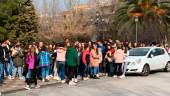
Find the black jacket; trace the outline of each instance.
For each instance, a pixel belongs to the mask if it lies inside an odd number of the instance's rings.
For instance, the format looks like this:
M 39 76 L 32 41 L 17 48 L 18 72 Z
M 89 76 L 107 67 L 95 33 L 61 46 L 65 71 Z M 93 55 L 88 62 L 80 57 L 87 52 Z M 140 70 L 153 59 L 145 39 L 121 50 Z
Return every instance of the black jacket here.
M 4 49 L 1 45 L 0 47 L 0 63 L 1 61 L 0 65 L 1 63 L 5 63 L 5 62 L 4 54 L 5 56 L 4 51 L 3 49 Z

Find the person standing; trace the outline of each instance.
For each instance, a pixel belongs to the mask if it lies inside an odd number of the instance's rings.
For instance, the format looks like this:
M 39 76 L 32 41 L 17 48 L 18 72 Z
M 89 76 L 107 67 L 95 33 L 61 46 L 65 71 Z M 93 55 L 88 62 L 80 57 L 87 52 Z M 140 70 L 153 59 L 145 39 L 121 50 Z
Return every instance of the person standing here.
M 40 51 L 39 58 L 40 58 L 39 61 L 40 59 L 39 63 L 41 67 L 41 69 L 42 81 L 45 82 L 45 81 L 48 82 L 49 81 L 49 77 L 50 63 L 50 54 L 47 50 L 46 47 L 42 47 L 41 52 Z
M 74 72 L 76 67 L 78 64 L 78 52 L 76 48 L 72 46 L 74 45 L 72 44 L 67 44 L 69 45 L 66 52 L 66 62 L 68 69 L 68 84 L 71 85 L 76 85 L 76 84 L 73 80 L 75 73 L 76 72 Z
M 58 68 L 54 70 L 58 70 L 59 80 L 60 78 L 61 80 L 62 81 L 60 82 L 65 83 L 65 69 L 66 55 L 66 48 L 64 48 L 64 44 L 62 45 L 61 43 L 60 47 L 57 48 L 57 56 L 56 60 L 57 58 L 57 63 L 56 68 Z M 56 72 L 55 72 L 55 74 L 58 74 Z M 57 67 L 57 65 L 58 65 L 58 66 Z M 55 76 L 56 76 L 56 75 L 55 75 Z M 58 77 L 58 76 L 57 76 L 57 77 Z
M 83 68 L 82 75 L 83 80 L 88 80 L 89 71 L 90 59 L 90 47 L 87 45 L 85 45 L 85 49 L 82 54 L 82 59 L 83 65 L 82 63 Z
M 108 77 L 112 77 L 113 75 L 114 67 L 114 63 L 113 56 L 115 51 L 114 50 L 111 45 L 108 45 L 107 47 L 108 51 L 106 53 L 105 60 L 107 64 L 107 71 Z
M 30 48 L 26 56 L 26 64 L 28 64 L 28 71 L 26 77 L 26 82 L 27 84 L 25 88 L 28 89 L 30 89 L 31 83 L 34 83 L 35 87 L 35 88 L 39 88 L 40 87 L 37 83 L 37 77 L 36 68 L 37 66 L 35 64 L 36 55 L 35 54 L 35 48 L 33 47 L 31 48 Z
M 97 77 L 98 71 L 99 70 L 100 58 L 102 56 L 99 55 L 99 51 L 97 47 L 97 44 L 94 43 L 92 46 L 92 48 L 90 52 L 90 60 L 91 72 L 92 78 L 97 79 L 99 79 L 99 77 Z
M 21 80 L 23 79 L 22 75 L 23 61 L 23 55 L 24 57 L 23 51 L 21 47 L 19 42 L 18 41 L 13 49 L 12 54 L 12 55 L 14 63 L 13 76 L 13 78 L 14 80 L 17 75 L 17 73 L 18 73 L 20 81 Z
M 4 81 L 3 78 L 4 66 L 8 60 L 5 55 L 6 55 L 6 53 L 4 49 L 7 45 L 7 43 L 5 42 L 3 42 L 0 47 L 0 85 L 2 85 Z
M 118 45 L 117 48 L 116 52 L 115 50 L 114 57 L 117 71 L 116 69 L 115 73 L 116 71 L 115 75 L 117 75 L 113 77 L 119 76 L 117 77 L 121 79 L 122 77 L 123 79 L 122 73 L 123 75 L 122 69 L 122 65 L 125 58 L 125 54 L 123 50 L 122 49 L 122 45 Z

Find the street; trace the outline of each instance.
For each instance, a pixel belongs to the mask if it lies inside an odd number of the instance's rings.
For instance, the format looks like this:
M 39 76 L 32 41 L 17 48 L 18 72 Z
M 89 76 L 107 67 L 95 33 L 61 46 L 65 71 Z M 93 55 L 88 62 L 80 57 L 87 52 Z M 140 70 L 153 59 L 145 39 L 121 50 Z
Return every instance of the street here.
M 79 82 L 77 86 L 70 86 L 66 84 L 61 85 L 61 84 L 49 86 L 44 88 L 28 90 L 24 91 L 20 91 L 15 93 L 4 94 L 1 96 L 170 96 L 170 87 L 169 89 L 170 83 L 170 73 L 160 72 L 154 72 L 147 77 L 143 77 L 138 75 L 130 75 L 125 78 L 121 79 L 110 77 L 101 77 L 101 79 L 97 80 L 93 80 L 83 81 Z

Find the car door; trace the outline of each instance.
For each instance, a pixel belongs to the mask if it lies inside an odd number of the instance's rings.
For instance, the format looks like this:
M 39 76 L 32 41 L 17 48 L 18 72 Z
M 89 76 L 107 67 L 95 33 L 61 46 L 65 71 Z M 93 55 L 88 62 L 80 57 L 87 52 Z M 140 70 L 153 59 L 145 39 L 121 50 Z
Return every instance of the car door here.
M 148 57 L 148 62 L 150 66 L 151 71 L 152 70 L 156 70 L 159 63 L 159 59 L 160 60 L 157 55 L 158 54 L 156 49 L 152 49 L 149 54 Z
M 165 54 L 165 50 L 161 48 L 158 48 L 156 49 L 157 53 L 157 58 L 160 60 L 156 62 L 158 62 L 157 69 L 161 69 L 164 68 L 167 62 L 166 58 L 167 58 Z

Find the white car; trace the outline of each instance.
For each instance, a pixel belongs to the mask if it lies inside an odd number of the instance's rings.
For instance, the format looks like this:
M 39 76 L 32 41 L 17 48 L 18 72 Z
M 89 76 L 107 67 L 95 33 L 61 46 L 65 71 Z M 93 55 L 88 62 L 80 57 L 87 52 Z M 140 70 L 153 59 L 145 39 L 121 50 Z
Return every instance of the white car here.
M 170 57 L 164 48 L 156 47 L 143 47 L 139 48 L 135 48 L 128 51 L 128 55 L 125 60 L 124 62 L 127 66 L 126 73 L 138 73 L 144 76 L 148 76 L 150 73 L 150 71 L 158 70 L 163 69 L 167 72 L 170 72 Z

